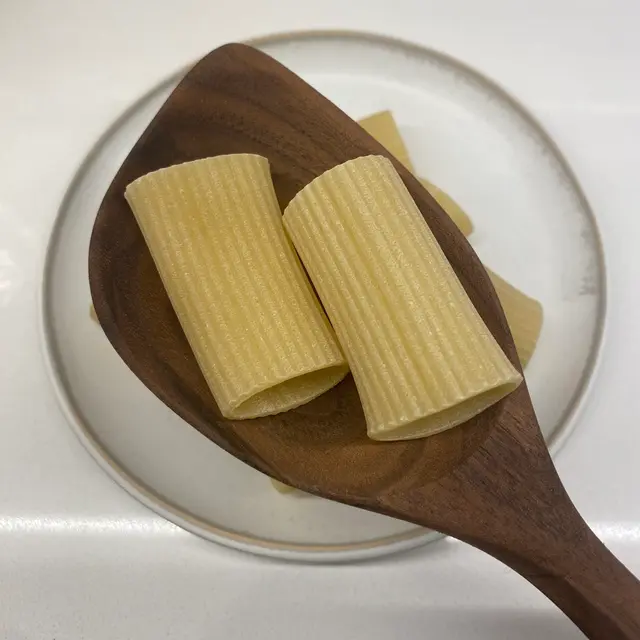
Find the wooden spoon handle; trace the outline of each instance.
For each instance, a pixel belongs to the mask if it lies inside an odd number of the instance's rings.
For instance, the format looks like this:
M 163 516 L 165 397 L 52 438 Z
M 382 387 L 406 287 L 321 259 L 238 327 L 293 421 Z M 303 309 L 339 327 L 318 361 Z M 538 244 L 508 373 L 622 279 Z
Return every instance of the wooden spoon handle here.
M 451 498 L 449 505 L 439 500 L 433 487 L 422 488 L 418 482 L 404 484 L 386 496 L 387 513 L 433 528 L 458 538 L 486 552 L 518 572 L 547 596 L 592 640 L 640 640 L 640 581 L 621 564 L 588 527 L 568 496 L 556 471 L 539 429 L 525 389 L 519 389 L 512 395 L 520 397 L 521 414 L 512 414 L 510 422 L 517 430 L 497 425 L 480 448 L 476 450 L 448 477 L 440 482 L 439 488 Z
M 570 538 L 556 540 L 552 562 L 542 565 L 539 561 L 513 555 L 500 549 L 487 547 L 484 550 L 514 569 L 546 595 L 592 640 L 640 640 L 640 582 L 605 546 L 583 522 L 581 529 L 583 533 L 582 540 Z
M 497 483 L 482 495 L 480 526 L 466 526 L 466 531 L 458 531 L 460 538 L 487 552 L 519 573 L 546 595 L 592 640 L 640 640 L 640 582 L 603 544 L 584 521 L 564 489 L 538 430 L 534 430 L 535 416 L 531 411 L 528 422 L 520 425 L 523 448 L 510 447 L 511 463 L 499 467 L 490 481 Z M 499 447 L 500 436 L 495 431 L 486 448 Z M 470 478 L 463 472 L 459 479 L 469 487 Z M 523 485 L 517 482 L 525 478 L 527 482 Z

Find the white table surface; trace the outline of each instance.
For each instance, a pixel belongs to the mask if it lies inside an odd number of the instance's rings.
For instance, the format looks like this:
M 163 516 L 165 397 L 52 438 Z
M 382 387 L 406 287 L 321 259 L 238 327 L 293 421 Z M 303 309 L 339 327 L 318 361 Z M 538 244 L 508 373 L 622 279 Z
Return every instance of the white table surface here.
M 640 575 L 640 401 L 634 369 L 640 358 L 638 173 L 640 169 L 640 83 L 638 79 L 640 4 L 629 0 L 448 0 L 444 2 L 421 0 L 325 0 L 321 3 L 199 0 L 116 0 L 98 3 L 81 0 L 0 1 L 0 635 L 3 639 L 92 640 L 181 638 L 342 639 L 580 638 L 581 634 L 521 578 L 474 549 L 450 539 L 410 553 L 360 565 L 311 567 L 259 559 L 215 546 L 182 531 L 143 508 L 108 479 L 79 444 L 61 416 L 41 363 L 37 307 L 45 243 L 62 195 L 79 162 L 105 128 L 133 100 L 163 77 L 220 43 L 275 31 L 314 28 L 359 29 L 399 36 L 447 52 L 485 72 L 521 99 L 543 123 L 569 159 L 596 213 L 605 244 L 609 281 L 609 310 L 604 351 L 595 386 L 575 432 L 557 458 L 558 470 L 581 512 L 606 543 L 634 571 Z

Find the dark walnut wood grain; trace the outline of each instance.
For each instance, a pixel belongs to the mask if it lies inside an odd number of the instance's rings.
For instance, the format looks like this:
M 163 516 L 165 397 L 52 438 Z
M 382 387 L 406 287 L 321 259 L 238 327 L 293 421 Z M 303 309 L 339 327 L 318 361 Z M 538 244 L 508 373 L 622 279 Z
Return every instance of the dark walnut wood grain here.
M 138 228 L 123 195 L 126 184 L 151 170 L 199 158 L 238 152 L 258 153 L 269 159 L 279 200 L 283 208 L 306 183 L 336 164 L 365 154 L 389 154 L 344 113 L 276 61 L 248 46 L 233 44 L 218 48 L 194 66 L 166 102 L 128 156 L 108 190 L 97 216 L 90 244 L 89 275 L 95 309 L 108 339 L 135 374 L 166 404 L 209 439 L 257 469 L 305 491 L 430 527 L 461 539 L 493 555 L 515 569 L 558 604 L 590 637 L 605 640 L 640 638 L 640 589 L 637 581 L 594 536 L 577 513 L 559 481 L 538 428 L 525 385 L 466 425 L 427 439 L 395 443 L 377 443 L 367 439 L 364 419 L 354 384 L 350 378 L 315 401 L 290 412 L 268 418 L 234 422 L 222 418 L 191 353 Z M 517 363 L 515 349 L 503 315 L 485 271 L 462 235 L 420 184 L 400 163 L 392 159 L 483 319 L 513 362 Z

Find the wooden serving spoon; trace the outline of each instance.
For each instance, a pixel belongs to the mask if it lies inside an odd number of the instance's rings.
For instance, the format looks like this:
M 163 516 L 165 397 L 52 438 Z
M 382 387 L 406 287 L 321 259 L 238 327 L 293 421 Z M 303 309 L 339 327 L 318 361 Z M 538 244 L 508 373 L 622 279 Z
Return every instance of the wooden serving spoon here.
M 150 171 L 203 157 L 240 152 L 262 154 L 270 160 L 276 192 L 283 208 L 302 187 L 331 167 L 360 155 L 389 153 L 337 107 L 279 63 L 249 46 L 233 44 L 215 50 L 194 66 L 165 103 L 128 156 L 105 195 L 94 226 L 89 253 L 89 277 L 94 305 L 103 329 L 120 356 L 154 394 L 201 433 L 239 459 L 278 480 L 314 494 L 425 526 L 466 541 L 512 567 L 556 603 L 593 640 L 640 639 L 640 583 L 600 542 L 578 514 L 560 482 L 540 432 L 526 385 L 466 424 L 427 439 L 381 444 L 367 439 L 364 415 L 351 377 L 315 401 L 288 413 L 247 421 L 231 421 L 221 417 L 173 311 L 138 226 L 123 196 L 127 183 Z M 519 367 L 514 344 L 493 287 L 473 250 L 432 197 L 402 165 L 391 157 L 478 311 L 508 356 Z

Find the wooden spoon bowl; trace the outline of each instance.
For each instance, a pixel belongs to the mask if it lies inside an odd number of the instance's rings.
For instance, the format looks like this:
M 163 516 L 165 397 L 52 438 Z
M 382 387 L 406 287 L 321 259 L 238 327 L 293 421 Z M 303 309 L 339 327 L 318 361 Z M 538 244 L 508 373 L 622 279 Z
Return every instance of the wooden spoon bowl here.
M 215 50 L 194 66 L 165 103 L 124 162 L 105 195 L 94 226 L 89 253 L 89 276 L 95 310 L 105 333 L 124 361 L 152 392 L 202 434 L 248 464 L 277 479 L 305 491 L 423 525 L 460 538 L 488 552 L 520 572 L 558 604 L 592 639 L 640 638 L 640 587 L 636 579 L 606 550 L 581 519 L 561 485 L 540 432 L 525 385 L 463 426 L 426 439 L 380 444 L 367 439 L 363 412 L 351 377 L 315 401 L 287 413 L 245 422 L 223 419 L 199 369 L 172 308 L 141 233 L 123 195 L 127 184 L 145 173 L 177 163 L 228 153 L 256 153 L 269 158 L 276 192 L 283 208 L 302 187 L 329 168 L 360 155 L 381 154 L 391 158 L 483 319 L 514 364 L 519 365 L 510 332 L 492 286 L 480 262 L 460 232 L 419 182 L 349 117 L 294 74 L 269 57 L 248 46 L 233 44 Z

